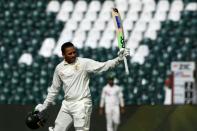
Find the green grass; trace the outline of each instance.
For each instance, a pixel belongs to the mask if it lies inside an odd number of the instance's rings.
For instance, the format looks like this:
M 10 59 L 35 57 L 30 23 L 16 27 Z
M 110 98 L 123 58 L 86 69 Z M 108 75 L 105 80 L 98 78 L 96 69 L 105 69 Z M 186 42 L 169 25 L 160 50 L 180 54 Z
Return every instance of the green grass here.
M 186 105 L 180 106 L 166 106 L 158 105 L 156 106 L 142 106 L 139 108 L 137 110 L 128 120 L 128 121 L 121 126 L 120 131 L 197 131 L 197 106 Z

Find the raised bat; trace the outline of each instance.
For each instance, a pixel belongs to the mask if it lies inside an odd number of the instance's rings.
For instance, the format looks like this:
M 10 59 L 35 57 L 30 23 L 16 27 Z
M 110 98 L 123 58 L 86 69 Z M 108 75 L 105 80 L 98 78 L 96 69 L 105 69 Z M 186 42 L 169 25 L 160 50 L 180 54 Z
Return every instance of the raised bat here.
M 116 30 L 116 33 L 118 41 L 118 45 L 119 49 L 124 48 L 125 48 L 125 43 L 124 36 L 123 27 L 121 19 L 120 14 L 117 8 L 112 8 L 112 15 Z M 124 62 L 126 75 L 127 74 L 128 76 L 129 72 L 128 65 L 126 57 L 124 57 Z

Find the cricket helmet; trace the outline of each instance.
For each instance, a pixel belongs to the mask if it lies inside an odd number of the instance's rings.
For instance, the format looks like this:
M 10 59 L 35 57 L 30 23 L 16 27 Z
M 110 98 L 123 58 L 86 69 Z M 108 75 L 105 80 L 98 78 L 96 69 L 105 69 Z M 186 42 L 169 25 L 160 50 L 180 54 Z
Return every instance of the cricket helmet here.
M 41 127 L 43 127 L 46 122 L 46 118 L 44 118 L 44 116 L 42 112 L 36 111 L 32 111 L 34 112 L 29 112 L 26 117 L 25 122 L 28 128 L 29 127 L 31 129 L 37 129 Z

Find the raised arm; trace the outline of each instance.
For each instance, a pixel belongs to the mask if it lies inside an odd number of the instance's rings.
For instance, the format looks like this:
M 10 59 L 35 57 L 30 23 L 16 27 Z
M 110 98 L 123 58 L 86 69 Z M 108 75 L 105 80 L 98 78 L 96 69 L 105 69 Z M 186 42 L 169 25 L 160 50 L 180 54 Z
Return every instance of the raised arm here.
M 115 67 L 117 65 L 122 61 L 123 61 L 124 57 L 128 56 L 130 53 L 129 49 L 126 48 L 121 50 L 118 53 L 118 57 L 114 59 L 106 61 L 107 62 L 100 62 L 89 59 L 87 59 L 87 61 L 86 68 L 87 72 L 98 73 L 100 73 L 108 70 Z
M 107 62 L 99 62 L 94 60 L 88 59 L 86 66 L 86 68 L 87 72 L 92 73 L 100 73 L 108 70 L 115 67 L 116 65 L 120 63 L 116 57 L 115 59 L 106 61 Z

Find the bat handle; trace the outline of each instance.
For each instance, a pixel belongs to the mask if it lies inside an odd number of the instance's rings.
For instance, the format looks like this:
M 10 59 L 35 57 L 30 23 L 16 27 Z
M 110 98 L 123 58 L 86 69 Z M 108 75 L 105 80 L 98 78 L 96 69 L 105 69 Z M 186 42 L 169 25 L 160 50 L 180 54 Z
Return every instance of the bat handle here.
M 128 65 L 126 57 L 124 57 L 124 61 L 125 69 L 126 74 L 129 75 L 129 72 Z

